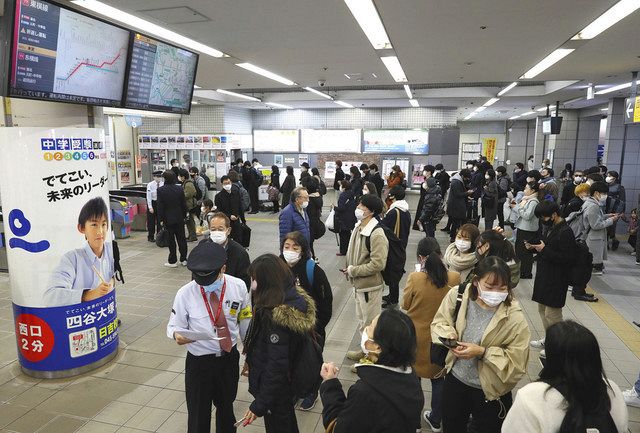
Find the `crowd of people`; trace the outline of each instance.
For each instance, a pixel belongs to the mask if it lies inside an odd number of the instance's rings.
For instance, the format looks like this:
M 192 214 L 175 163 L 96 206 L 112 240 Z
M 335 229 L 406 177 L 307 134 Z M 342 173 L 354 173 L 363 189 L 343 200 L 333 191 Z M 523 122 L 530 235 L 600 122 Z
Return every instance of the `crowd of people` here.
M 637 212 L 625 215 L 625 194 L 617 173 L 601 166 L 577 172 L 569 164 L 557 179 L 547 160 L 540 170 L 518 162 L 511 178 L 503 165 L 495 168 L 481 155 L 450 177 L 441 164 L 424 168 L 419 202 L 413 219 L 406 199 L 406 176 L 397 164 L 384 178 L 375 164 L 349 167 L 346 174 L 337 160 L 330 229 L 339 236 L 338 256 L 345 262 L 340 270 L 353 293 L 361 345 L 346 354 L 359 378 L 345 396 L 335 363 L 320 363 L 333 303 L 332 284 L 314 252 L 314 241 L 325 235 L 322 212 L 328 190 L 317 169 L 304 164 L 297 183 L 291 166 L 281 186 L 277 167 L 273 168 L 269 186 L 278 191 L 268 197 L 279 216 L 279 249 L 276 254 L 263 254 L 251 262 L 243 238 L 246 231 L 245 213 L 258 213 L 259 161 L 239 162 L 220 180 L 222 188 L 213 201 L 198 195 L 198 171 L 178 169 L 156 174 L 147 191 L 150 209 L 149 238 L 161 227 L 170 234 L 168 267 L 180 262 L 192 272 L 193 280 L 177 292 L 166 334 L 188 350 L 185 372 L 189 432 L 210 431 L 212 403 L 216 408 L 216 431 L 230 432 L 263 416 L 266 432 L 298 432 L 295 410 L 312 410 L 320 396 L 323 406 L 323 423 L 327 432 L 419 432 L 423 421 L 432 432 L 583 432 L 596 427 L 600 433 L 626 431 L 628 417 L 625 403 L 640 407 L 640 380 L 634 389 L 623 392 L 604 374 L 598 342 L 589 329 L 562 318 L 569 286 L 576 300 L 594 302 L 598 299 L 585 291 L 591 275 L 602 275 L 608 249 L 618 249 L 615 226 L 619 218 L 629 222 L 629 242 L 636 252 Z M 537 305 L 545 336 L 534 341 L 518 298 L 517 284 L 533 278 L 533 300 Z M 232 413 L 240 374 L 247 376 L 253 401 L 240 421 Z M 543 367 L 538 380 L 523 387 L 513 400 L 512 391 L 526 373 L 531 348 L 538 350 Z M 411 228 L 425 232 L 417 247 L 415 271 L 409 273 L 400 297 Z M 208 235 L 187 255 L 186 241 L 193 240 L 190 227 L 199 218 Z M 442 249 L 435 237 L 436 227 L 446 214 L 450 244 Z M 430 379 L 431 399 L 426 411 L 420 380 Z M 239 342 L 245 361 L 241 372 Z M 225 376 L 210 373 L 214 368 Z

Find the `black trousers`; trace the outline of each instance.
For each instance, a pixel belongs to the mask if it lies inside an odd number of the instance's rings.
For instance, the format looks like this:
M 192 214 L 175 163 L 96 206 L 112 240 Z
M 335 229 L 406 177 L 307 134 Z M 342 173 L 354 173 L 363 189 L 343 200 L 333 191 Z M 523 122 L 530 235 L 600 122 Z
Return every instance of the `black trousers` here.
M 264 417 L 265 429 L 266 433 L 299 433 L 292 395 L 284 396 L 279 400 L 275 402 L 268 413 Z
M 340 254 L 346 255 L 348 248 L 350 239 L 352 232 L 351 230 L 347 231 L 340 231 L 339 234 L 339 244 L 340 242 L 339 248 Z
M 468 386 L 456 379 L 452 374 L 448 374 L 444 380 L 442 395 L 442 424 L 444 433 L 466 433 L 469 416 L 473 416 L 473 424 L 478 433 L 496 433 L 500 432 L 503 421 L 512 404 L 512 396 L 510 392 L 502 396 L 499 400 L 486 401 L 483 390 Z
M 211 403 L 216 407 L 216 433 L 236 433 L 234 425 L 236 421 L 233 409 L 233 404 L 236 398 L 239 378 L 239 352 L 235 346 L 231 352 L 220 357 L 209 355 L 197 356 L 187 353 L 185 375 L 185 388 L 188 413 L 188 433 L 209 433 L 211 429 Z
M 177 262 L 176 247 L 176 241 L 180 256 L 180 262 L 187 261 L 187 246 L 185 234 L 184 223 L 178 223 L 176 224 L 166 225 L 165 228 L 169 234 L 168 241 L 169 239 L 169 253 L 168 262 L 172 264 Z
M 532 251 L 526 249 L 524 243 L 525 241 L 529 241 L 538 237 L 539 239 L 538 232 L 530 231 L 526 231 L 521 229 L 517 229 L 515 251 L 517 257 L 521 262 L 521 276 L 532 276 L 533 259 L 534 257 Z
M 500 228 L 504 229 L 505 222 L 504 217 L 504 202 L 499 202 L 498 205 L 497 214 L 499 225 Z
M 147 221 L 148 239 L 151 240 L 155 238 L 155 234 L 160 230 L 160 222 L 157 216 L 157 209 L 156 200 L 152 200 L 152 207 L 154 212 L 152 214 L 148 208 L 147 213 Z
M 250 195 L 251 211 L 254 212 L 258 212 L 259 210 L 259 203 L 258 186 L 253 186 L 248 189 L 249 197 Z
M 449 219 L 451 223 L 450 230 L 450 242 L 455 242 L 456 235 L 459 228 L 464 224 L 464 220 L 450 217 Z

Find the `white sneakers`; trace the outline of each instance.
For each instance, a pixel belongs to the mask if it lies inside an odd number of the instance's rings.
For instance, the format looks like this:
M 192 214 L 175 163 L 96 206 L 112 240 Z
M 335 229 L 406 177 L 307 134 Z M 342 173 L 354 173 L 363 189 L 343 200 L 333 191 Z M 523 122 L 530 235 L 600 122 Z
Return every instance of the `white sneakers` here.
M 187 260 L 183 261 L 180 263 L 184 266 L 187 266 L 187 261 L 185 261 Z
M 177 263 L 165 263 L 164 266 L 167 267 L 172 268 L 176 268 L 178 266 Z
M 622 392 L 625 403 L 629 406 L 637 407 L 640 408 L 640 397 L 634 388 L 632 388 Z
M 538 349 L 544 349 L 545 338 L 538 340 L 533 340 L 530 342 L 530 346 L 533 348 Z

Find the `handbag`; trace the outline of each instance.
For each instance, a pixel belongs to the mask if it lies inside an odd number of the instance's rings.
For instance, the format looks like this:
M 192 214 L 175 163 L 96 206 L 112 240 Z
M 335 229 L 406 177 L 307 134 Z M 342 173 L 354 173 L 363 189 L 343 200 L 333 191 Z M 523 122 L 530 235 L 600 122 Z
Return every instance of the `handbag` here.
M 325 228 L 331 231 L 334 231 L 334 227 L 335 211 L 333 207 L 330 211 L 328 216 L 325 221 Z
M 240 235 L 240 244 L 245 248 L 249 248 L 251 239 L 251 228 L 245 224 L 241 224 L 240 229 L 241 234 Z
M 165 228 L 161 228 L 157 233 L 155 242 L 158 247 L 163 248 L 168 247 L 169 242 L 168 239 L 169 234 Z
M 441 344 L 437 344 L 432 342 L 430 349 L 430 357 L 431 363 L 443 368 L 446 363 L 446 357 L 448 353 L 449 349 L 445 346 Z M 467 286 L 466 283 L 461 283 L 458 287 L 458 291 L 456 300 L 456 304 L 453 316 L 453 322 L 455 326 L 461 305 L 463 296 Z
M 280 193 L 279 189 L 272 185 L 267 186 L 267 192 L 268 200 L 271 201 L 277 201 L 279 198 L 279 193 Z

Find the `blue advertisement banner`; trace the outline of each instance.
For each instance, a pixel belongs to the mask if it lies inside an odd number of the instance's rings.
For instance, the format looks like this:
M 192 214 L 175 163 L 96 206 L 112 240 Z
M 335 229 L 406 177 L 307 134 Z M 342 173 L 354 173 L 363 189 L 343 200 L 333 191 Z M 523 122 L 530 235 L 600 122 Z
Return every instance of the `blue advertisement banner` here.
M 31 370 L 52 372 L 73 369 L 97 362 L 118 349 L 118 325 L 115 290 L 94 300 L 73 305 L 43 308 L 25 307 L 13 304 L 19 360 L 23 367 Z

